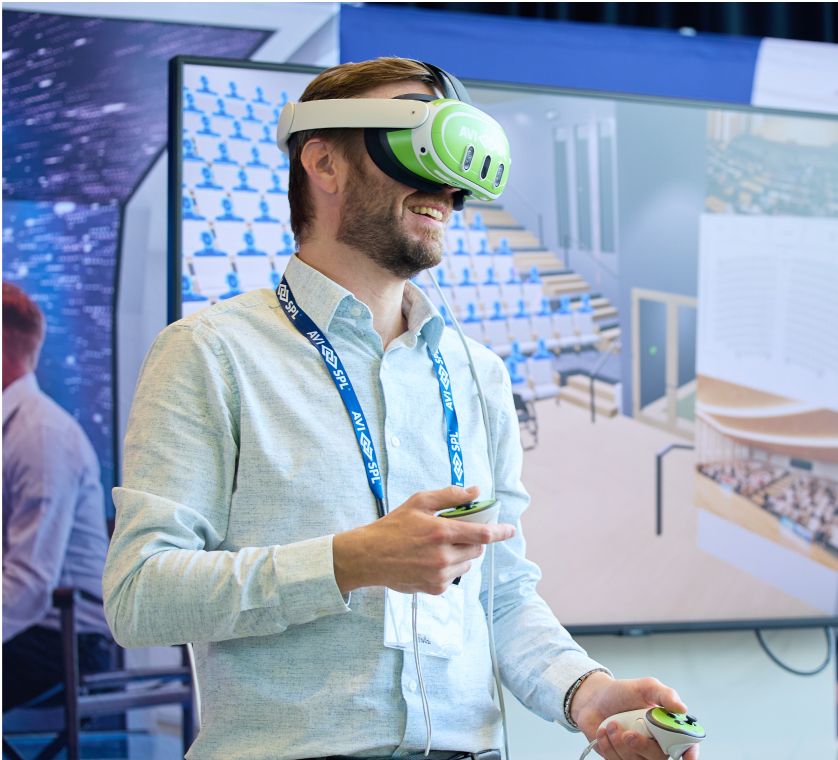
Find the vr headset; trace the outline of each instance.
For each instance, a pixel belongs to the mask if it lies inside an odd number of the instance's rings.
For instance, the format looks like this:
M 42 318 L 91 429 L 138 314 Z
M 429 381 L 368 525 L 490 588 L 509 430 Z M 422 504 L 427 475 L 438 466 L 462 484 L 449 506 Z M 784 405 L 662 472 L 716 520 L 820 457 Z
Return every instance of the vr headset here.
M 428 63 L 418 62 L 434 76 L 441 98 L 420 94 L 405 94 L 392 99 L 357 98 L 288 103 L 282 108 L 277 129 L 277 146 L 290 159 L 295 133 L 307 130 L 329 128 L 363 128 L 366 148 L 375 165 L 389 177 L 419 191 L 437 193 L 447 186 L 458 188 L 454 196 L 454 210 L 462 210 L 465 196 L 472 196 L 483 201 L 494 201 L 500 196 L 507 182 L 510 164 L 509 145 L 504 131 L 494 119 L 474 106 L 461 82 L 455 77 Z

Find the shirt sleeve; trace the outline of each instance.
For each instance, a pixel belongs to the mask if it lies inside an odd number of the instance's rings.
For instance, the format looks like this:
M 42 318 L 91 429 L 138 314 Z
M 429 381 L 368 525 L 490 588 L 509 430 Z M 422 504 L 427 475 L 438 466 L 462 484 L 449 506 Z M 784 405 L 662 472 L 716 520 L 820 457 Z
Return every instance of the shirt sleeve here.
M 536 591 L 536 585 L 542 576 L 538 566 L 525 558 L 525 541 L 521 526 L 521 516 L 531 501 L 520 479 L 523 459 L 519 428 L 508 374 L 498 360 L 494 368 L 499 376 L 486 385 L 499 390 L 489 414 L 495 452 L 496 496 L 502 503 L 499 521 L 515 525 L 517 532 L 515 538 L 494 545 L 494 634 L 502 683 L 529 709 L 547 720 L 553 720 L 569 728 L 564 716 L 564 699 L 568 691 L 581 676 L 602 666 L 587 656 L 585 650 L 576 643 Z M 488 614 L 489 568 L 482 579 L 481 601 Z
M 158 337 L 145 360 L 134 399 L 125 442 L 123 487 L 114 489 L 116 523 L 103 578 L 105 613 L 117 642 L 128 647 L 219 641 L 234 638 L 276 634 L 319 617 L 350 611 L 334 579 L 331 535 L 286 545 L 245 548 L 235 551 L 218 550 L 226 534 L 237 469 L 239 434 L 239 396 L 231 366 L 221 340 L 203 322 L 172 325 Z
M 28 628 L 42 621 L 52 607 L 52 593 L 58 584 L 73 523 L 80 482 L 80 461 L 66 435 L 40 423 L 21 433 L 15 443 L 11 467 L 4 473 L 11 503 L 5 528 L 6 548 L 3 557 L 3 642 L 7 641 Z

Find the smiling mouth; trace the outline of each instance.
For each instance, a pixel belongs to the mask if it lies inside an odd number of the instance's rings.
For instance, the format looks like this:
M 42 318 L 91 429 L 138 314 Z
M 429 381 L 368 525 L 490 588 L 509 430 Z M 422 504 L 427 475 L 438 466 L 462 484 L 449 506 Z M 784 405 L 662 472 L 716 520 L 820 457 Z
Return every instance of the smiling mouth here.
M 410 211 L 416 214 L 427 216 L 433 219 L 441 222 L 444 218 L 443 213 L 433 208 L 422 206 L 409 207 Z

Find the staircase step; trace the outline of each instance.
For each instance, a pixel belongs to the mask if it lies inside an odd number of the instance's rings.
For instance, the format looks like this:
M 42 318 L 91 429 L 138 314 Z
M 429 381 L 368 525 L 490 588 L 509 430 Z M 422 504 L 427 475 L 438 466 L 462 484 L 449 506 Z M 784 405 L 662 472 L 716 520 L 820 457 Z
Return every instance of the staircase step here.
M 618 314 L 616 307 L 608 306 L 607 307 L 595 308 L 593 315 L 593 320 L 598 321 L 603 319 L 616 317 Z
M 588 410 L 590 409 L 590 394 L 589 387 L 585 390 L 581 390 L 569 383 L 561 388 L 560 401 L 565 401 Z M 602 398 L 598 397 L 595 392 L 594 407 L 597 414 L 606 417 L 613 417 L 617 415 L 618 408 L 615 402 Z
M 595 396 L 611 402 L 615 402 L 615 392 L 614 385 L 598 379 L 594 381 L 594 388 Z M 573 387 L 590 395 L 590 376 L 583 374 L 574 374 L 566 378 L 566 385 Z
M 608 351 L 615 342 L 620 339 L 621 331 L 619 327 L 612 327 L 600 330 L 600 340 L 596 347 L 599 351 Z M 619 353 L 619 349 L 618 349 L 612 353 Z
M 514 251 L 519 248 L 539 249 L 543 249 L 541 242 L 528 230 L 522 229 L 496 230 L 490 229 L 487 232 L 487 247 L 491 250 L 497 249 L 500 245 L 501 239 L 506 239 L 509 247 Z
M 775 482 L 765 489 L 764 493 L 773 496 L 779 496 L 797 480 L 796 475 L 788 475 Z
M 590 299 L 590 305 L 595 311 L 598 309 L 607 308 L 612 306 L 610 300 L 604 297 L 596 297 L 592 296 Z M 581 299 L 572 299 L 570 306 L 571 310 L 579 310 L 582 306 Z
M 494 209 L 503 210 L 503 204 L 495 202 L 488 202 L 482 201 L 469 197 L 465 198 L 465 210 L 479 211 L 487 209 Z
M 560 270 L 564 268 L 563 262 L 552 252 L 543 249 L 540 249 L 528 252 L 515 252 L 513 256 L 513 263 L 516 268 L 523 275 L 527 274 L 532 266 L 536 266 L 540 272 L 548 270 Z
M 523 229 L 512 215 L 501 207 L 489 207 L 481 205 L 473 207 L 466 206 L 464 209 L 465 221 L 467 227 L 471 225 L 474 219 L 474 214 L 479 212 L 482 216 L 483 224 L 489 227 L 509 227 Z
M 564 282 L 557 282 L 549 280 L 542 276 L 544 283 L 543 291 L 546 296 L 558 296 L 586 293 L 590 288 L 589 284 L 580 278 Z
M 598 324 L 601 331 L 605 331 L 617 328 L 620 328 L 620 323 L 618 319 L 602 319 Z

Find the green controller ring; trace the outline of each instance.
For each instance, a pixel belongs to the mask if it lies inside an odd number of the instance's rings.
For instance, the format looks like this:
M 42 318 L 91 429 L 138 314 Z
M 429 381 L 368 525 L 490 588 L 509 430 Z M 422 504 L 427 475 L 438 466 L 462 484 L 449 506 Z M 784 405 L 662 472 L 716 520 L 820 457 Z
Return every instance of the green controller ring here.
M 647 713 L 647 717 L 650 722 L 659 727 L 668 731 L 680 733 L 694 738 L 701 739 L 706 737 L 706 732 L 693 716 L 685 714 L 680 714 L 672 713 L 658 707 L 651 710 Z
M 438 517 L 455 518 L 476 514 L 490 508 L 497 503 L 497 499 L 490 499 L 482 501 L 465 503 L 454 508 L 445 510 L 439 513 Z

